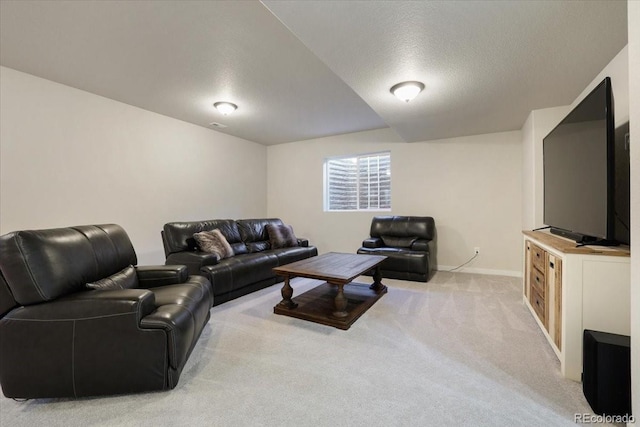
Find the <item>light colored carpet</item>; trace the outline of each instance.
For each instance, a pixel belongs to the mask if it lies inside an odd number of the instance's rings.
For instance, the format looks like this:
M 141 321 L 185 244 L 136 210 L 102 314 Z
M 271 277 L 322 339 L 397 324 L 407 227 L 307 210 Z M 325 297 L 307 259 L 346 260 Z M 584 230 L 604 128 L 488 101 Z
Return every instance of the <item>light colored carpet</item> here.
M 557 359 L 522 301 L 520 278 L 440 272 L 428 283 L 383 280 L 390 290 L 347 331 L 273 314 L 273 307 L 280 299 L 280 284 L 213 308 L 212 317 L 183 372 L 177 388 L 167 392 L 73 400 L 36 400 L 20 402 L 0 397 L 0 425 L 5 426 L 401 426 L 485 425 L 492 426 L 575 426 L 574 413 L 591 413 L 579 383 L 561 378 Z M 307 278 L 293 281 L 294 297 L 320 283 Z

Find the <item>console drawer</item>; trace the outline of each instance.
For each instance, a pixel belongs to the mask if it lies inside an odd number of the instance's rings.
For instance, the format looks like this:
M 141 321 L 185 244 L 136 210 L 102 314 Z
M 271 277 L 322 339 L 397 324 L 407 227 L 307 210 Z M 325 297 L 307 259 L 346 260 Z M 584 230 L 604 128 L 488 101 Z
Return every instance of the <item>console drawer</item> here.
M 534 244 L 531 244 L 531 253 L 532 263 L 534 267 L 540 271 L 545 271 L 546 264 L 545 259 L 546 252 L 541 248 Z
M 545 275 L 538 270 L 537 268 L 533 268 L 531 271 L 530 281 L 532 290 L 535 290 L 539 294 L 543 301 L 546 297 L 545 292 Z
M 535 312 L 545 327 L 546 330 L 547 325 L 545 313 L 545 303 L 544 298 L 542 298 L 535 288 L 532 288 L 531 293 L 531 304 Z

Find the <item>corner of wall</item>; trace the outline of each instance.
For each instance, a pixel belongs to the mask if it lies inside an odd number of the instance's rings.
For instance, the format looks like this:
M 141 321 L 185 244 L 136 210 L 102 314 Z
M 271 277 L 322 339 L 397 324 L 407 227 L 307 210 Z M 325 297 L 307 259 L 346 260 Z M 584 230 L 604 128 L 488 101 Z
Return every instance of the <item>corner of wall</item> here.
M 531 229 L 543 226 L 543 196 L 544 192 L 542 140 L 570 111 L 570 106 L 560 106 L 531 111 L 522 129 L 523 149 L 523 176 L 522 180 L 523 184 L 522 203 L 523 208 L 522 217 L 522 225 L 524 229 Z

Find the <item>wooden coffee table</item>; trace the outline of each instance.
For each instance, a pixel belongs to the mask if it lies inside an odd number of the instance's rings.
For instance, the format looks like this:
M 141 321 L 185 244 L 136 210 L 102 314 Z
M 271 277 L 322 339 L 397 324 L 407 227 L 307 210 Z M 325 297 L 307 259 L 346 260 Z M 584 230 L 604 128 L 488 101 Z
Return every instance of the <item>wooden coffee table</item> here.
M 274 313 L 306 320 L 346 330 L 370 307 L 387 292 L 387 287 L 382 284 L 379 266 L 386 256 L 339 253 L 332 252 L 278 267 L 273 269 L 276 274 L 284 277 L 284 284 L 281 292 L 283 300 L 274 307 Z M 290 281 L 293 277 L 303 277 L 327 281 L 311 290 L 304 293 L 296 298 L 292 298 L 293 292 Z M 373 277 L 374 282 L 371 286 L 352 282 L 356 277 L 375 269 Z

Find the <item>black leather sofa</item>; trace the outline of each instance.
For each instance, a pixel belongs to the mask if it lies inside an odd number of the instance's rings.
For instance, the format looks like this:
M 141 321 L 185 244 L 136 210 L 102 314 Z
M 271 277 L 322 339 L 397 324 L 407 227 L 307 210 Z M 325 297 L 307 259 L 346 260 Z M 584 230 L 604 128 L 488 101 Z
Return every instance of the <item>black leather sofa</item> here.
M 397 216 L 379 216 L 372 219 L 370 237 L 364 240 L 361 248 L 356 252 L 360 254 L 383 255 L 388 258 L 381 264 L 381 273 L 383 277 L 396 279 L 427 282 L 435 272 L 436 266 L 436 236 L 435 223 L 433 217 Z
M 275 218 L 269 219 L 245 219 L 237 220 L 223 219 L 187 222 L 172 222 L 164 225 L 162 235 L 167 264 L 179 264 L 186 265 L 190 275 L 200 274 L 209 279 L 213 288 L 215 306 L 274 284 L 282 279 L 274 274 L 272 268 L 318 255 L 318 251 L 305 239 L 298 239 L 298 246 L 275 249 L 271 248 L 266 224 L 283 225 L 282 220 Z M 216 255 L 199 251 L 193 236 L 197 232 L 218 229 L 230 244 L 236 255 L 219 260 Z
M 109 224 L 29 231 L 13 232 L 0 237 L 0 383 L 5 396 L 13 398 L 48 398 L 105 395 L 172 389 L 176 386 L 183 368 L 209 318 L 213 300 L 211 286 L 203 276 L 188 276 L 185 266 L 158 266 L 136 267 L 137 257 L 128 236 L 119 225 Z M 138 285 L 133 288 L 88 290 L 87 283 L 105 282 L 120 285 L 118 273 L 123 271 Z

